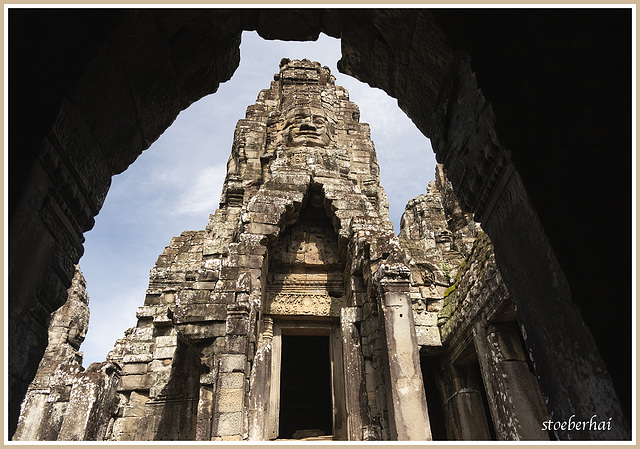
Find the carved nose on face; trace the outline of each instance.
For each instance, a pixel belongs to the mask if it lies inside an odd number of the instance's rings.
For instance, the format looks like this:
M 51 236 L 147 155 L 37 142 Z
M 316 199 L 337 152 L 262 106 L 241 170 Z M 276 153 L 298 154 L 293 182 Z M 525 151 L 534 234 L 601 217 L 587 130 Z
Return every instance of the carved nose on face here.
M 300 130 L 306 130 L 313 131 L 317 130 L 317 128 L 311 120 L 306 119 L 306 120 L 302 122 L 300 126 Z

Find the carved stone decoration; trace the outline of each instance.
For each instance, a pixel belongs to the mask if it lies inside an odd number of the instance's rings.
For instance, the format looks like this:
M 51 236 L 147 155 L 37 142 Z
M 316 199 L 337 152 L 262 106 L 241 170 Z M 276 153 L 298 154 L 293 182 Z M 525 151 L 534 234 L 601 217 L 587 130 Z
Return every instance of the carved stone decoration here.
M 339 299 L 337 300 L 327 295 L 299 294 L 286 293 L 276 295 L 267 300 L 267 304 L 266 313 L 273 315 L 293 315 L 324 316 L 339 317 L 341 309 L 346 306 L 346 301 Z

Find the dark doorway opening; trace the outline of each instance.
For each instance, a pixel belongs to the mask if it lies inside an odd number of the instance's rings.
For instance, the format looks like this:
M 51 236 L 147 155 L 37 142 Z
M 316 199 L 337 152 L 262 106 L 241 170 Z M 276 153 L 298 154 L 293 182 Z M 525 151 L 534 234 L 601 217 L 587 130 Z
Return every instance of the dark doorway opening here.
M 282 335 L 280 397 L 279 438 L 302 438 L 321 435 L 332 435 L 331 371 L 328 336 L 300 336 Z
M 448 439 L 446 429 L 445 418 L 442 411 L 443 405 L 440 392 L 434 376 L 432 360 L 429 356 L 421 355 L 421 367 L 425 391 L 427 402 L 428 412 L 433 441 L 442 441 Z

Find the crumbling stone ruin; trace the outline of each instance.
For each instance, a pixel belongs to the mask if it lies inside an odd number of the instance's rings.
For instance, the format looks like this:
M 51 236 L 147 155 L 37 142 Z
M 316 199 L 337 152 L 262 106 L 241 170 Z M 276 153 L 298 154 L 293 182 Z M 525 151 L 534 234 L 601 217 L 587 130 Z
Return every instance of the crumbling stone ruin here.
M 328 70 L 315 62 L 283 59 L 274 80 L 237 124 L 219 209 L 210 217 L 206 230 L 185 232 L 172 239 L 153 267 L 144 305 L 137 310 L 138 325 L 126 331 L 102 364 L 93 364 L 84 372 L 77 351 L 87 320 L 67 319 L 63 326 L 58 318 L 87 305 L 79 272 L 67 304 L 57 313 L 49 332 L 58 346 L 49 350 L 23 404 L 15 440 L 203 440 L 226 441 L 293 439 L 373 440 L 524 440 L 549 439 L 539 424 L 548 417 L 528 352 L 517 325 L 512 301 L 495 263 L 491 242 L 469 213 L 463 213 L 441 165 L 425 194 L 410 201 L 403 216 L 399 236 L 394 235 L 368 124 L 359 122 L 359 110 Z
M 104 438 L 108 421 L 113 411 L 109 407 L 115 400 L 119 367 L 110 362 L 94 363 L 84 370 L 82 366 L 82 352 L 78 351 L 85 337 L 89 319 L 89 298 L 85 289 L 86 283 L 80 268 L 76 265 L 72 285 L 68 291 L 68 300 L 62 307 L 53 313 L 48 332 L 49 342 L 35 377 L 28 390 L 24 400 L 14 440 L 100 440 Z

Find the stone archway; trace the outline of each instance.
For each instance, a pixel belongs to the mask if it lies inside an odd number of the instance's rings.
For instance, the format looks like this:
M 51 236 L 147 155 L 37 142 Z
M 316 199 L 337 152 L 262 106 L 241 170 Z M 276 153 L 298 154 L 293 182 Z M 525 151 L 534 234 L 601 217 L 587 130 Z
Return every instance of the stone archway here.
M 484 14 L 478 22 L 470 12 L 411 10 L 111 10 L 11 11 L 10 16 L 10 52 L 9 317 L 9 353 L 10 429 L 14 429 L 20 402 L 45 347 L 48 315 L 64 303 L 75 263 L 82 253 L 82 233 L 90 229 L 106 195 L 111 176 L 122 171 L 170 125 L 177 113 L 230 77 L 238 63 L 241 30 L 255 30 L 266 39 L 313 40 L 322 32 L 342 39 L 341 70 L 388 92 L 433 144 L 438 160 L 443 163 L 465 210 L 474 212 L 495 244 L 497 262 L 518 306 L 518 315 L 550 409 L 559 420 L 574 414 L 607 416 L 620 423 L 618 438 L 628 437 L 614 384 L 630 417 L 630 359 L 613 352 L 622 344 L 625 353 L 630 346 L 630 320 L 620 319 L 630 312 L 630 275 L 621 282 L 615 265 L 593 271 L 589 237 L 603 248 L 613 247 L 625 259 L 629 255 L 629 212 L 609 205 L 607 199 L 568 191 L 554 166 L 551 172 L 526 151 L 534 148 L 550 158 L 549 164 L 572 162 L 571 153 L 579 144 L 582 174 L 567 176 L 588 186 L 602 167 L 623 183 L 620 191 L 601 182 L 605 192 L 615 192 L 623 203 L 628 205 L 627 172 L 630 144 L 626 138 L 629 90 L 610 90 L 614 82 L 596 66 L 586 75 L 578 74 L 577 91 L 605 83 L 598 114 L 579 106 L 591 104 L 576 94 L 570 107 L 535 98 L 549 90 L 562 93 L 562 76 L 538 82 L 527 77 L 527 65 L 516 61 L 494 67 L 488 49 L 554 44 L 554 71 L 568 78 L 576 68 L 559 57 L 592 58 L 608 54 L 605 48 L 578 47 L 570 37 L 603 21 L 612 26 L 596 37 L 620 49 L 630 45 L 630 15 L 625 10 L 606 14 L 582 12 L 575 14 Z M 615 246 L 607 235 L 578 231 L 581 244 L 567 243 L 567 223 L 580 223 L 584 207 L 594 202 L 593 207 L 619 227 L 623 236 Z M 531 25 L 542 19 L 547 38 L 540 40 L 521 26 L 508 42 L 488 34 L 478 41 L 477 35 L 498 25 Z M 607 59 L 618 85 L 628 83 L 630 62 L 623 57 Z M 603 291 L 623 303 L 615 310 L 601 311 L 598 295 Z M 576 131 L 593 134 L 589 127 L 606 132 L 608 139 L 585 144 Z M 604 280 L 592 297 L 583 284 L 596 273 Z M 556 123 L 529 119 L 527 113 L 553 112 Z M 570 205 L 547 196 L 545 182 Z M 604 159 L 601 154 L 602 141 L 616 149 Z M 506 99 L 521 84 L 524 95 Z M 564 26 L 567 33 L 552 30 L 556 21 Z M 510 68 L 507 83 L 498 68 Z M 487 98 L 480 89 L 487 85 L 491 97 Z M 590 325 L 577 312 L 578 303 Z M 483 71 L 473 74 L 477 60 Z M 618 122 L 606 117 L 623 114 Z M 589 390 L 588 400 L 578 398 Z M 607 289 L 618 282 L 613 294 Z

